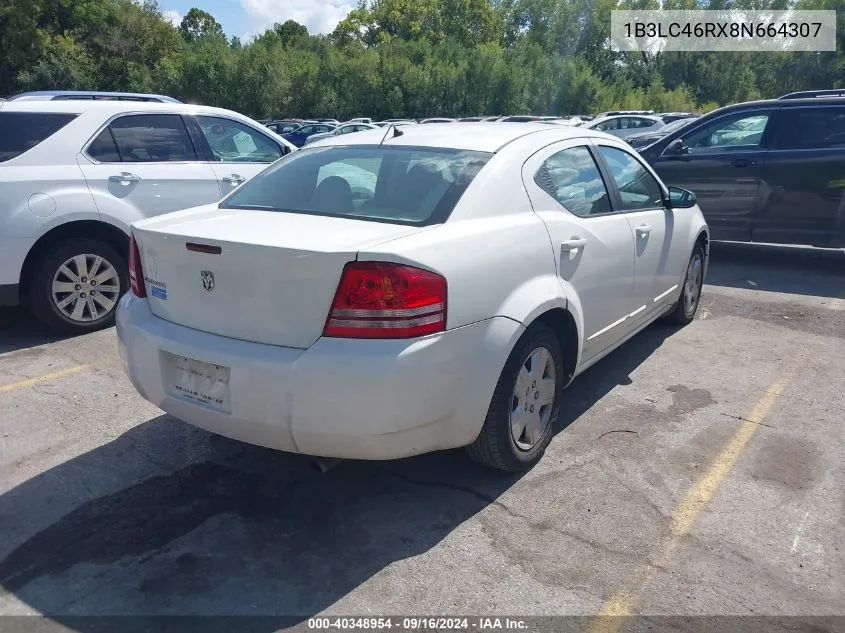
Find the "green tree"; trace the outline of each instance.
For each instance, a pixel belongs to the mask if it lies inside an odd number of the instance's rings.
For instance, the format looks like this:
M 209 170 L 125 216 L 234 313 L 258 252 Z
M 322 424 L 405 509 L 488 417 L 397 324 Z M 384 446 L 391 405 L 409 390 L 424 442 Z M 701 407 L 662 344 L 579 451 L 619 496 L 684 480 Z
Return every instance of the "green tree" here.
M 188 42 L 193 42 L 199 39 L 225 39 L 225 35 L 221 26 L 212 15 L 205 11 L 197 8 L 191 8 L 183 18 L 179 27 L 179 31 L 184 39 Z
M 283 45 L 288 46 L 299 44 L 304 42 L 308 37 L 308 32 L 307 27 L 293 20 L 288 20 L 281 24 L 275 24 L 273 29 L 278 36 Z

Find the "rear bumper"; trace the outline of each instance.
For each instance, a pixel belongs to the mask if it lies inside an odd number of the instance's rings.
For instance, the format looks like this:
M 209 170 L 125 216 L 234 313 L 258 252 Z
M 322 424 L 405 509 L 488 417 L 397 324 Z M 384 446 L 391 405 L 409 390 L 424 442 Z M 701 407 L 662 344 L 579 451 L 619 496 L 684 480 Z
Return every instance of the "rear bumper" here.
M 307 350 L 251 343 L 209 334 L 162 320 L 151 313 L 147 302 L 128 294 L 121 300 L 116 317 L 120 351 L 127 373 L 141 395 L 175 417 L 203 429 L 238 440 L 285 451 L 328 457 L 363 459 L 392 459 L 471 444 L 480 430 L 500 371 L 523 326 L 511 319 L 497 317 L 428 337 L 407 341 L 376 341 L 321 338 Z M 222 412 L 175 394 L 168 384 L 163 352 L 230 367 L 230 412 Z

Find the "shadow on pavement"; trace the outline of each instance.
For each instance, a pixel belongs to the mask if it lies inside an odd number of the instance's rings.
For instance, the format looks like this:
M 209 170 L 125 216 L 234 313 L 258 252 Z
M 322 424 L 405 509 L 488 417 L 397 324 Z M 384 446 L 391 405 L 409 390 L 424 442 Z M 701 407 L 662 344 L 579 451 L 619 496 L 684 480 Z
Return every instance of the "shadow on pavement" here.
M 845 298 L 845 250 L 838 250 L 774 245 L 725 242 L 712 242 L 711 247 L 710 267 L 705 281 L 707 285 L 753 290 L 836 298 Z
M 69 337 L 51 332 L 43 325 L 26 309 L 18 307 L 16 308 L 0 308 L 0 354 L 38 346 L 64 339 Z
M 344 462 L 324 475 L 313 471 L 305 457 L 275 452 L 211 435 L 163 415 L 137 426 L 112 441 L 35 476 L 0 496 L 0 517 L 5 537 L 0 545 L 0 586 L 26 605 L 71 628 L 88 633 L 102 628 L 107 615 L 157 616 L 293 616 L 298 623 L 326 609 L 395 562 L 431 551 L 459 526 L 489 506 L 512 513 L 497 498 L 520 482 L 522 475 L 503 474 L 473 464 L 461 449 L 390 462 Z M 658 325 L 649 328 L 581 376 L 568 388 L 560 416 L 558 432 L 576 423 L 582 414 L 617 385 L 631 383 L 629 375 L 676 330 Z M 243 618 L 253 624 L 249 630 L 273 630 L 273 620 Z M 471 570 L 439 568 L 436 574 L 461 576 Z M 403 578 L 402 582 L 425 585 L 427 580 Z M 514 520 L 532 521 L 528 516 L 514 515 Z M 119 624 L 126 631 L 131 618 Z

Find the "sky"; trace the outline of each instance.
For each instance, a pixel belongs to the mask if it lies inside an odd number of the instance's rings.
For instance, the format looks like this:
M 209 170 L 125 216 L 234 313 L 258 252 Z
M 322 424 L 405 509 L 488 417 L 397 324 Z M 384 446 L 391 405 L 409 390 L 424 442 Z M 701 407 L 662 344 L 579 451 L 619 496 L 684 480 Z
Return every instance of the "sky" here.
M 306 26 L 311 34 L 329 33 L 357 4 L 357 0 L 159 0 L 159 4 L 165 17 L 177 26 L 184 15 L 193 7 L 202 9 L 213 15 L 222 26 L 228 37 L 236 36 L 244 40 L 260 34 L 277 22 L 281 23 L 287 20 L 292 19 Z

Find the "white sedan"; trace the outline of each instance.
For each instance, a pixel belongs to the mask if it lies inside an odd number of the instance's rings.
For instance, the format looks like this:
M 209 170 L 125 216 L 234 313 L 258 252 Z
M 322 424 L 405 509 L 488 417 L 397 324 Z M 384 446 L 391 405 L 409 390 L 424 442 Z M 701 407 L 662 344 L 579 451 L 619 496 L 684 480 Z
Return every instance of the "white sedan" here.
M 625 142 L 597 131 L 535 123 L 457 123 L 382 129 L 324 140 L 281 159 L 219 202 L 134 223 L 130 243 L 131 290 L 118 305 L 117 329 L 124 366 L 141 395 L 180 420 L 231 438 L 275 449 L 329 458 L 388 459 L 465 446 L 472 457 L 495 468 L 518 471 L 536 464 L 550 441 L 565 387 L 576 376 L 662 315 L 684 325 L 694 318 L 708 261 L 709 230 L 691 192 L 667 187 Z
M 370 130 L 379 129 L 378 125 L 357 122 L 359 123 L 345 123 L 328 132 L 314 134 L 306 138 L 304 145 L 309 145 L 317 141 L 334 136 L 353 133 Z

